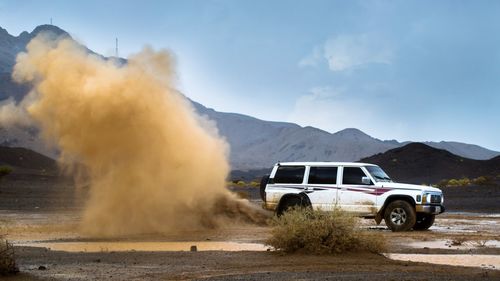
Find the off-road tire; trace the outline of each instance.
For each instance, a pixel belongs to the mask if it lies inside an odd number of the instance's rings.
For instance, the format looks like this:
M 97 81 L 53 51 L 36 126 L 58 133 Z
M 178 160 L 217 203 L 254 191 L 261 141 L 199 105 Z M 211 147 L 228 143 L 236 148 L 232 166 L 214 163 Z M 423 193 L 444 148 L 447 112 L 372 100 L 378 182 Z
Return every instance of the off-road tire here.
M 395 200 L 388 205 L 385 209 L 384 215 L 384 219 L 387 226 L 394 232 L 406 231 L 411 229 L 415 225 L 416 219 L 416 213 L 414 208 L 411 204 L 406 201 L 402 200 Z
M 429 214 L 417 214 L 416 222 L 414 226 L 413 227 L 414 230 L 426 230 L 430 228 L 433 224 L 435 220 L 435 215 Z
M 281 202 L 277 210 L 277 216 L 281 216 L 282 215 L 287 211 L 295 207 L 305 207 L 304 204 L 303 200 L 299 197 L 295 196 L 291 196 L 293 197 L 285 198 L 287 199 L 283 202 Z
M 266 202 L 266 194 L 265 189 L 267 184 L 269 180 L 269 175 L 266 175 L 262 177 L 260 184 L 260 196 L 262 200 L 262 201 Z

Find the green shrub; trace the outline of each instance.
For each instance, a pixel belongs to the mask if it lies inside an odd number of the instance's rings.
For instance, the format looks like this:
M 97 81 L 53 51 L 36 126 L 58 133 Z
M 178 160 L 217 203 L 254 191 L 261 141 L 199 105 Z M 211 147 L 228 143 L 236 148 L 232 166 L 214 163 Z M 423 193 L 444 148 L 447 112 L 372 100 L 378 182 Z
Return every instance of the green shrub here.
M 467 186 L 471 184 L 471 181 L 467 178 L 463 178 L 459 180 L 458 179 L 459 186 Z
M 338 254 L 348 252 L 370 252 L 381 253 L 385 248 L 385 241 L 383 237 L 380 233 L 369 232 L 358 227 L 358 219 L 350 215 L 339 209 L 330 212 L 316 211 L 309 209 L 294 209 L 287 212 L 280 217 L 273 218 L 271 222 L 272 227 L 271 236 L 265 243 L 280 251 L 286 253 L 301 252 L 311 254 Z
M 8 166 L 0 166 L 0 179 L 9 174 L 12 172 L 12 168 Z
M 447 187 L 448 185 L 448 180 L 445 179 L 440 181 L 436 184 L 436 187 L 440 188 Z
M 481 185 L 495 185 L 495 181 L 494 177 L 490 176 L 480 176 L 476 178 L 475 178 L 471 180 L 471 179 L 465 177 L 461 179 L 456 179 L 442 180 L 435 186 L 440 187 L 455 187 L 460 186 Z
M 6 240 L 0 237 L 0 275 L 6 275 L 13 274 L 19 272 L 18 268 L 15 261 L 14 253 L 14 249 L 12 245 Z
M 260 187 L 260 182 L 255 181 L 251 181 L 250 184 L 251 187 Z
M 490 185 L 495 183 L 491 177 L 481 176 L 472 180 L 473 183 L 477 185 Z

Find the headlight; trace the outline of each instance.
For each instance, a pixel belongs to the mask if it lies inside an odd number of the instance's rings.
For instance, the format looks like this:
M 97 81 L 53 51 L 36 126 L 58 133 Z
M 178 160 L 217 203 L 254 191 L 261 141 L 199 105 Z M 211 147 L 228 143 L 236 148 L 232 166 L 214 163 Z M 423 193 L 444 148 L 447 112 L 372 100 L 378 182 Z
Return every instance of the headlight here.
M 429 203 L 430 201 L 430 196 L 432 196 L 428 193 L 424 193 L 426 194 L 423 194 L 422 199 L 422 204 Z

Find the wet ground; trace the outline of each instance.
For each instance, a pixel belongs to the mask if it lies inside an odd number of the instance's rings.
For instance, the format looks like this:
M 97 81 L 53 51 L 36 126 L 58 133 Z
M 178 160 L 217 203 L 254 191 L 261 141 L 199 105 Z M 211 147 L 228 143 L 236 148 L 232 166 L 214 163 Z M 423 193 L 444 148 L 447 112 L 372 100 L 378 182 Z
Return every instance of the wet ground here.
M 500 215 L 499 206 L 493 204 L 498 193 L 491 188 L 486 191 L 483 197 L 488 197 L 491 204 L 463 212 L 457 208 L 438 217 L 435 224 L 430 230 L 393 233 L 382 224 L 378 226 L 371 220 L 362 220 L 362 227 L 385 236 L 389 244 L 387 252 L 383 255 L 361 253 L 333 256 L 281 255 L 269 249 L 264 243 L 270 232 L 269 227 L 233 224 L 221 229 L 202 231 L 191 231 L 166 235 L 146 235 L 108 239 L 89 237 L 80 232 L 78 226 L 83 196 L 74 194 L 86 190 L 72 191 L 68 188 L 73 183 L 44 176 L 34 179 L 14 177 L 3 182 L 0 186 L 0 231 L 15 245 L 16 256 L 21 273 L 5 280 L 266 280 L 500 280 L 499 260 L 500 254 Z M 251 200 L 259 205 L 257 188 L 247 188 L 240 191 L 247 192 Z M 480 202 L 482 197 L 476 194 L 473 201 Z M 453 202 L 452 206 L 461 206 L 452 198 L 446 197 Z M 467 200 L 459 196 L 457 200 Z M 483 213 L 485 207 L 489 213 Z M 197 251 L 191 251 L 194 245 Z
M 500 215 L 465 213 L 442 214 L 430 230 L 393 233 L 383 225 L 377 226 L 372 220 L 362 220 L 362 227 L 383 234 L 389 242 L 388 252 L 383 256 L 371 254 L 361 254 L 317 257 L 301 255 L 281 256 L 263 243 L 269 235 L 269 228 L 250 225 L 233 225 L 223 229 L 187 232 L 161 236 L 155 235 L 107 239 L 87 237 L 79 233 L 77 222 L 80 216 L 74 212 L 53 212 L 41 213 L 1 211 L 3 233 L 8 233 L 7 237 L 16 247 L 19 266 L 23 273 L 13 280 L 35 280 L 39 278 L 53 280 L 87 280 L 92 279 L 129 280 L 185 280 L 198 279 L 221 280 L 231 279 L 276 280 L 303 279 L 308 280 L 327 280 L 332 278 L 340 280 L 361 280 L 368 276 L 373 280 L 395 279 L 400 280 L 500 280 Z

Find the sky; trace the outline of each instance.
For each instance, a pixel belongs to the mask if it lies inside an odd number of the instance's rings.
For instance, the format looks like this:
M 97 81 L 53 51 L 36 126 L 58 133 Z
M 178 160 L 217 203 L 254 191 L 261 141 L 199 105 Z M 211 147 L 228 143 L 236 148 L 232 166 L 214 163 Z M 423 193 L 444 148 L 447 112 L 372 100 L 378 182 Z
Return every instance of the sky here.
M 242 113 L 266 120 L 293 122 L 303 126 L 313 126 L 332 133 L 353 126 L 376 138 L 419 141 L 456 141 L 477 144 L 500 152 L 500 1 L 400 1 L 238 0 L 216 1 L 207 0 L 151 1 L 80 1 L 0 0 L 0 26 L 16 36 L 24 30 L 31 31 L 38 25 L 52 22 L 94 51 L 106 55 L 115 55 L 115 38 L 119 39 L 119 55 L 126 57 L 149 45 L 156 49 L 167 49 L 174 53 L 177 61 L 178 87 L 188 97 L 218 111 Z

